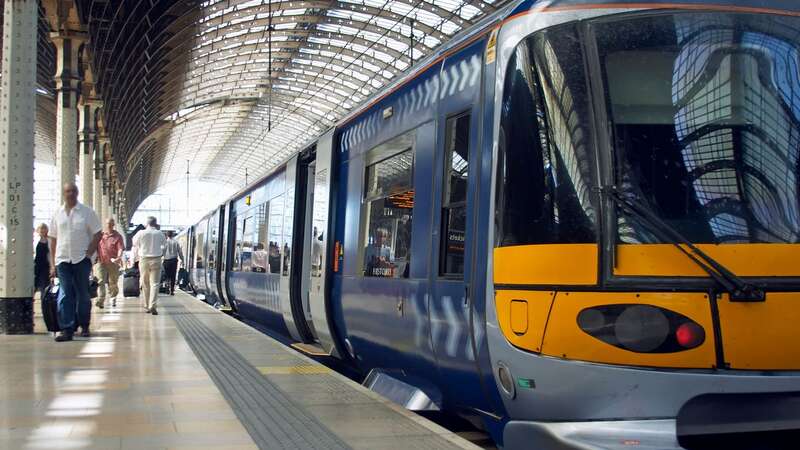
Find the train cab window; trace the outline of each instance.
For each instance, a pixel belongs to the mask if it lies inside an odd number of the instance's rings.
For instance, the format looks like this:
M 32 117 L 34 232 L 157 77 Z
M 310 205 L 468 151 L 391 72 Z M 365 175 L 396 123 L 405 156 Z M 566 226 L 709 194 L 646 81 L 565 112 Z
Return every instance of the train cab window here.
M 592 144 L 586 79 L 580 40 L 574 24 L 541 31 L 523 40 L 512 53 L 506 72 L 502 97 L 500 130 L 498 140 L 498 153 L 495 225 L 497 246 L 566 243 L 597 243 L 596 228 L 597 203 L 594 149 Z
M 800 44 L 798 18 L 766 15 L 717 12 L 624 17 L 594 24 L 609 116 L 613 125 L 617 184 L 626 198 L 646 206 L 655 216 L 693 242 L 718 244 L 739 243 L 800 243 L 800 154 L 797 150 L 800 131 L 800 84 L 797 67 Z M 618 208 L 617 233 L 620 242 L 631 244 L 664 242 L 647 224 Z
M 467 184 L 469 161 L 468 157 L 469 151 L 470 115 L 466 113 L 448 119 L 446 123 L 445 144 L 445 174 L 443 195 L 442 224 L 442 238 L 440 246 L 440 276 L 456 276 L 464 274 L 464 261 L 466 218 Z
M 411 247 L 412 215 L 414 203 L 414 191 L 412 185 L 413 153 L 411 146 L 414 134 L 409 132 L 371 151 L 365 175 L 365 193 L 362 211 L 363 248 L 363 275 L 370 277 L 397 278 L 408 278 L 410 269 Z

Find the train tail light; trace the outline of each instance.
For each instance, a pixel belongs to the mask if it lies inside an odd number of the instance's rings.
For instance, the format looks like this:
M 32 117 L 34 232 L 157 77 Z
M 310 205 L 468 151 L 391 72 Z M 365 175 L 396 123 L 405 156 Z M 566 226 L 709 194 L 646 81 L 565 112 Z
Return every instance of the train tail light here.
M 584 309 L 578 315 L 577 321 L 580 329 L 591 336 L 616 347 L 639 353 L 671 353 L 691 349 L 699 346 L 705 341 L 705 331 L 701 326 L 684 315 L 662 308 L 650 305 L 634 304 L 618 304 L 597 306 Z

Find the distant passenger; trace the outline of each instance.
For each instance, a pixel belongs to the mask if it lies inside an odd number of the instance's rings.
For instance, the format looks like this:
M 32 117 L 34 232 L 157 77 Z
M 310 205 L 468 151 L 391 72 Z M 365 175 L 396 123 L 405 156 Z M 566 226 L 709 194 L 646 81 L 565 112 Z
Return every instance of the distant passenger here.
M 42 298 L 49 284 L 50 264 L 48 228 L 45 223 L 41 223 L 36 230 L 38 237 L 35 243 L 34 264 L 34 286 L 35 292 L 39 292 Z
M 168 290 L 170 295 L 174 295 L 174 290 L 176 279 L 178 263 L 179 259 L 182 263 L 184 259 L 181 247 L 177 241 L 173 239 L 174 235 L 174 231 L 167 231 L 166 234 L 167 237 L 163 247 L 164 269 L 168 280 L 169 286 Z
M 77 201 L 78 189 L 74 183 L 66 183 L 63 187 L 64 204 L 54 214 L 50 226 L 51 246 L 50 252 L 51 264 L 51 277 L 58 276 L 59 281 L 58 312 L 61 331 L 55 338 L 56 342 L 71 341 L 79 325 L 82 329 L 81 336 L 88 337 L 91 314 L 91 300 L 89 296 L 89 278 L 91 271 L 91 257 L 95 252 L 101 237 L 102 226 L 95 212 L 89 207 Z
M 162 256 L 165 240 L 164 236 L 159 229 L 156 218 L 151 216 L 147 220 L 147 228 L 136 234 L 133 244 L 138 249 L 141 286 L 142 286 L 141 295 L 145 302 L 147 312 L 153 315 L 157 315 L 157 301 L 161 276 Z
M 118 293 L 118 283 L 121 259 L 124 251 L 124 239 L 122 235 L 115 230 L 115 222 L 113 218 L 108 218 L 98 246 L 98 258 L 95 267 L 95 275 L 98 280 L 98 298 L 95 304 L 98 308 L 104 308 L 105 300 L 110 298 L 112 306 L 116 306 L 116 301 Z

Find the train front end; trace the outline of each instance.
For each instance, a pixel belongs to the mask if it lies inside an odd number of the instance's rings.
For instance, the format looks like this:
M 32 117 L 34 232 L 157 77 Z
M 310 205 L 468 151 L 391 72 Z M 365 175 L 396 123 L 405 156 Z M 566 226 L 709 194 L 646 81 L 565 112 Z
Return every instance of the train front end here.
M 763 9 L 744 1 L 713 5 L 682 1 L 673 4 L 599 5 L 566 1 L 524 5 L 500 29 L 496 47 L 493 194 L 494 240 L 490 279 L 487 333 L 496 383 L 510 419 L 503 432 L 505 448 L 792 448 L 800 428 L 800 130 L 800 9 L 784 1 L 786 9 Z

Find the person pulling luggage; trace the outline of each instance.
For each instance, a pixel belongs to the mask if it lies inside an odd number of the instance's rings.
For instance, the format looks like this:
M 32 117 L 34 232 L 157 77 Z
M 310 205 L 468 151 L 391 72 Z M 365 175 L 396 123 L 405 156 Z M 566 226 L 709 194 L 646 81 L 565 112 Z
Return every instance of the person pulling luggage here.
M 98 298 L 95 305 L 100 308 L 104 308 L 105 300 L 110 298 L 112 306 L 116 306 L 116 301 L 118 293 L 118 283 L 120 272 L 120 264 L 122 255 L 124 251 L 124 239 L 122 235 L 115 230 L 115 222 L 113 218 L 107 218 L 105 225 L 98 247 L 98 259 L 95 265 L 95 275 L 98 280 Z
M 184 260 L 183 254 L 179 244 L 174 238 L 174 231 L 167 231 L 166 234 L 167 237 L 163 247 L 164 267 L 168 284 L 168 291 L 169 295 L 174 295 L 178 262 Z
M 164 236 L 158 228 L 158 224 L 155 217 L 150 216 L 147 220 L 147 228 L 139 232 L 135 235 L 133 244 L 137 247 L 137 252 L 140 258 L 139 265 L 141 279 L 142 291 L 141 295 L 146 303 L 146 310 L 153 315 L 157 315 L 157 302 L 159 287 L 161 279 L 162 251 L 165 240 Z
M 93 209 L 77 201 L 78 189 L 75 183 L 66 183 L 63 187 L 64 204 L 53 214 L 50 227 L 50 237 L 51 279 L 58 275 L 59 283 L 58 310 L 61 331 L 55 338 L 56 342 L 71 341 L 79 326 L 82 328 L 82 337 L 90 337 L 89 327 L 91 314 L 91 300 L 89 296 L 89 278 L 92 266 L 91 259 L 96 250 L 101 237 L 102 226 L 99 219 Z

